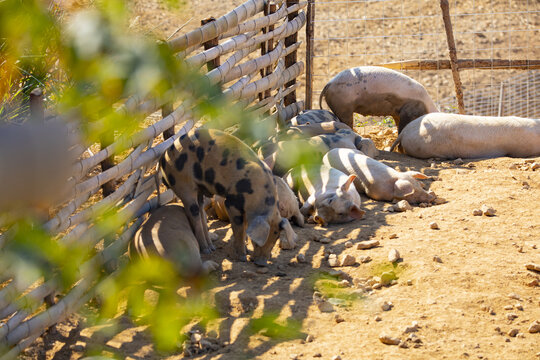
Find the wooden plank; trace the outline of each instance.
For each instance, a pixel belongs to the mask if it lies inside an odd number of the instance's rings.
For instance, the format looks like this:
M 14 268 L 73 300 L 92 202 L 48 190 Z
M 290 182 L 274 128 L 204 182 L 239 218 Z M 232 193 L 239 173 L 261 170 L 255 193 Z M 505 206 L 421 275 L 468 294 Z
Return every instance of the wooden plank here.
M 306 73 L 305 108 L 308 109 L 312 109 L 313 83 L 313 65 L 314 47 L 313 49 L 314 41 L 314 33 L 315 5 L 315 0 L 308 0 L 307 14 L 306 35 Z
M 285 57 L 285 68 L 288 68 L 294 65 L 297 61 L 297 52 L 295 51 Z M 284 105 L 287 106 L 292 104 L 296 102 L 296 91 L 293 91 L 285 97 L 284 101 Z M 297 42 L 298 34 L 296 31 L 295 33 L 285 38 L 285 46 L 288 47 L 296 43 Z M 298 14 L 298 10 L 288 15 L 288 21 L 292 21 Z M 298 0 L 287 0 L 286 3 L 288 7 L 298 4 Z M 296 83 L 296 79 L 293 79 L 284 85 L 287 87 L 294 85 Z
M 457 59 L 457 65 L 460 70 L 468 69 L 489 70 L 506 70 L 510 69 L 517 70 L 527 70 L 540 69 L 540 60 L 516 60 L 494 59 Z M 405 60 L 407 61 L 402 61 L 379 64 L 379 66 L 397 70 L 447 70 L 452 68 L 449 60 Z

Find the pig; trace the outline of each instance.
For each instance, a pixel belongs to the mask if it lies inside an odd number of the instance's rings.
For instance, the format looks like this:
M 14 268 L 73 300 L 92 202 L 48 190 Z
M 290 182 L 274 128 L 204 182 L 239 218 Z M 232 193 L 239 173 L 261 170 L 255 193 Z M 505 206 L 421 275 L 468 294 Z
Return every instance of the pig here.
M 278 206 L 280 214 L 284 220 L 284 224 L 283 229 L 285 233 L 285 236 L 280 237 L 280 248 L 285 249 L 295 249 L 298 236 L 293 230 L 288 220 L 293 220 L 298 226 L 303 227 L 304 225 L 304 217 L 300 211 L 297 198 L 285 181 L 281 178 L 274 175 L 276 182 L 278 197 Z M 225 208 L 225 199 L 220 196 L 214 196 L 212 199 L 212 206 L 218 218 L 223 221 L 229 221 L 229 217 Z
M 309 124 L 314 124 L 328 122 L 335 122 L 347 126 L 347 128 L 351 129 L 351 127 L 345 124 L 341 123 L 339 118 L 333 113 L 327 110 L 321 109 L 315 109 L 311 110 L 307 110 L 303 111 L 299 114 L 291 119 L 291 123 L 293 126 L 297 126 Z
M 138 230 L 129 244 L 128 253 L 131 260 L 138 258 L 146 259 L 151 255 L 159 256 L 169 260 L 175 267 L 181 277 L 191 278 L 208 273 L 217 269 L 219 265 L 212 261 L 208 261 L 202 262 L 200 254 L 198 242 L 191 228 L 183 206 L 176 204 L 169 204 L 152 211 L 149 217 Z
M 330 148 L 320 139 L 316 140 L 308 139 L 300 139 L 298 140 L 281 141 L 273 146 L 268 146 L 261 153 L 265 163 L 270 167 L 275 175 L 282 176 L 289 170 L 303 164 L 320 164 L 323 156 Z
M 313 123 L 307 123 L 286 128 L 286 135 L 290 138 L 302 138 L 314 136 L 324 134 L 333 134 L 342 129 L 352 130 L 350 127 L 343 123 L 335 121 L 327 121 L 329 122 Z
M 341 129 L 334 134 L 324 134 L 312 137 L 310 141 L 315 144 L 318 144 L 322 141 L 329 149 L 340 148 L 358 149 L 368 156 L 375 157 L 379 154 L 372 139 L 363 138 L 358 134 L 351 130 Z
M 352 175 L 348 176 L 340 171 L 328 166 L 322 165 L 316 165 L 309 167 L 303 165 L 293 169 L 286 174 L 285 179 L 287 183 L 291 188 L 296 189 L 303 202 L 303 206 L 300 210 L 303 215 L 311 219 L 322 226 L 326 226 L 330 223 L 346 223 L 363 217 L 365 213 L 361 208 L 361 199 L 359 194 L 352 184 L 356 176 Z
M 252 257 L 256 265 L 265 266 L 281 230 L 284 225 L 277 206 L 277 190 L 271 171 L 256 155 L 250 148 L 237 138 L 219 130 L 199 128 L 181 136 L 164 154 L 160 160 L 160 170 L 165 183 L 177 195 L 188 210 L 186 214 L 200 246 L 201 252 L 208 253 L 215 249 L 210 240 L 203 205 L 203 196 L 219 195 L 225 198 L 225 209 L 232 220 L 233 240 L 231 244 L 231 254 L 234 259 L 246 262 L 246 235 L 251 239 L 254 249 Z
M 407 125 L 400 134 L 392 146 L 391 151 L 400 145 L 404 153 L 417 158 L 430 158 L 434 157 L 447 159 L 464 158 L 488 158 L 504 156 L 517 157 L 540 156 L 540 119 L 531 119 L 516 117 L 493 117 L 438 113 L 431 113 L 420 117 Z
M 384 164 L 365 155 L 358 150 L 348 149 L 332 149 L 322 158 L 325 165 L 334 167 L 351 176 L 356 175 L 354 182 L 356 188 L 360 193 L 364 193 L 369 197 L 375 200 L 387 201 L 398 200 L 406 200 L 410 203 L 429 203 L 435 199 L 435 195 L 424 190 L 421 183 L 415 179 L 428 179 L 426 175 L 415 171 L 399 172 Z
M 345 70 L 336 75 L 323 89 L 320 95 L 319 102 L 322 110 L 322 99 L 324 98 L 329 107 L 340 120 L 351 127 L 353 126 L 353 113 L 358 113 L 362 115 L 385 116 L 392 116 L 400 133 L 408 123 L 425 114 L 439 111 L 423 86 L 412 78 L 393 70 L 374 66 L 362 66 Z

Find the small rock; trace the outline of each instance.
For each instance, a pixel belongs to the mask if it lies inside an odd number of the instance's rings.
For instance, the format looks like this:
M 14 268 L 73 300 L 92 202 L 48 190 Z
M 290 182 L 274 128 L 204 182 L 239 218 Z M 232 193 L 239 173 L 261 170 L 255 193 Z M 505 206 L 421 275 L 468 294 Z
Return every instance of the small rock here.
M 514 329 L 516 328 L 512 329 L 506 334 L 511 337 L 517 337 L 515 336 L 519 333 L 519 329 Z
M 360 256 L 359 259 L 360 262 L 363 263 L 367 263 L 373 260 L 372 259 L 370 256 Z
M 296 257 L 296 258 L 299 264 L 300 263 L 306 263 L 306 259 L 304 254 L 298 254 Z
M 455 159 L 453 162 L 455 165 L 461 165 L 465 162 L 460 158 Z
M 280 271 L 278 271 L 275 275 L 278 277 L 286 277 L 287 275 L 287 273 Z
M 394 239 L 398 238 L 398 235 L 394 233 L 389 235 L 389 239 Z
M 384 311 L 390 311 L 392 309 L 393 305 L 391 302 L 384 301 L 382 305 L 381 304 L 381 309 Z
M 431 222 L 429 225 L 431 229 L 433 229 L 438 230 L 439 228 L 438 224 L 435 222 Z
M 536 320 L 529 326 L 528 331 L 530 333 L 539 333 L 540 331 L 540 321 Z
M 382 288 L 383 285 L 380 283 L 376 283 L 372 285 L 373 290 L 374 289 L 378 289 Z
M 441 205 L 447 202 L 448 201 L 444 198 L 442 197 L 438 197 L 438 196 L 431 202 L 435 205 Z
M 377 240 L 371 240 L 369 241 L 361 242 L 357 244 L 357 248 L 358 250 L 369 249 L 375 247 L 379 245 L 379 241 Z
M 434 257 L 433 255 L 433 261 L 436 262 L 441 263 L 443 262 L 441 258 L 439 256 L 435 255 Z
M 525 338 L 525 335 L 523 333 L 519 333 L 515 336 L 518 338 Z
M 190 340 L 192 344 L 196 344 L 200 342 L 202 338 L 202 335 L 200 333 L 196 332 L 191 334 Z
M 539 163 L 536 162 L 532 164 L 530 168 L 530 169 L 534 171 L 535 170 L 540 168 L 540 163 Z
M 407 200 L 401 200 L 396 204 L 395 203 L 394 208 L 396 211 L 403 212 L 410 210 L 412 210 L 412 207 Z
M 483 214 L 482 210 L 478 209 L 474 209 L 472 213 L 474 217 L 475 216 L 481 216 Z
M 310 343 L 314 341 L 314 336 L 310 334 L 308 334 L 305 340 L 305 342 Z
M 490 217 L 495 216 L 496 210 L 489 206 L 485 204 L 481 206 L 481 208 L 483 215 Z
M 298 360 L 299 358 L 298 354 L 290 354 L 289 357 L 291 360 Z
M 335 314 L 334 319 L 337 322 L 335 323 L 340 323 L 345 321 L 341 315 L 339 314 Z
M 408 286 L 412 286 L 413 284 L 412 280 L 408 279 L 410 280 L 407 280 L 407 284 Z
M 266 267 L 261 267 L 257 268 L 256 272 L 259 274 L 263 274 L 268 273 L 269 269 Z
M 375 316 L 374 320 L 378 322 L 382 321 L 382 320 L 381 316 L 377 315 L 378 316 Z
M 508 297 L 512 299 L 519 300 L 521 300 L 521 297 L 515 293 L 512 293 L 508 294 Z
M 512 310 L 514 308 L 513 305 L 506 305 L 505 307 L 504 305 L 504 310 Z
M 525 265 L 526 269 L 533 271 L 540 272 L 540 265 L 533 263 L 529 263 Z
M 334 308 L 332 304 L 326 301 L 323 301 L 318 304 L 318 306 L 319 310 L 324 313 L 334 312 Z
M 341 266 L 351 266 L 355 264 L 356 262 L 356 260 L 354 256 L 347 254 L 343 256 L 342 255 L 340 260 Z
M 340 263 L 338 258 L 337 255 L 333 254 L 330 254 L 328 260 L 329 266 L 332 267 L 336 267 L 340 266 Z
M 345 248 L 349 248 L 353 247 L 353 243 L 351 241 L 347 241 L 345 244 Z
M 526 284 L 528 285 L 526 286 L 533 287 L 540 286 L 540 281 L 538 279 L 534 279 Z
M 515 308 L 520 311 L 523 311 L 523 307 L 521 303 L 517 303 L 516 305 L 515 303 Z
M 321 353 L 317 353 L 312 356 L 315 358 L 321 358 L 322 356 L 322 354 Z
M 322 238 L 321 239 L 320 237 L 319 242 L 323 244 L 327 244 L 331 242 L 331 239 L 324 237 Z
M 518 315 L 514 313 L 508 313 L 507 315 L 506 313 L 506 318 L 511 321 L 518 317 Z
M 383 344 L 390 345 L 399 345 L 401 341 L 399 338 L 395 338 L 385 334 L 381 334 L 379 337 L 379 339 Z
M 256 277 L 256 273 L 252 271 L 248 270 L 244 270 L 241 275 L 241 277 L 249 279 L 254 279 Z
M 401 348 L 405 348 L 405 349 L 409 348 L 409 345 L 405 342 L 400 342 L 400 344 L 398 346 Z
M 419 328 L 417 323 L 410 326 L 407 326 L 404 331 L 404 333 L 413 333 L 418 331 L 418 327 Z
M 384 286 L 389 285 L 392 281 L 392 280 L 396 279 L 396 274 L 392 271 L 388 272 L 384 272 L 382 275 L 381 273 L 381 279 L 380 283 Z
M 516 164 L 512 164 L 507 168 L 511 170 L 515 170 L 517 169 L 517 165 Z
M 332 360 L 341 360 L 342 359 L 341 356 L 337 355 L 336 355 L 332 357 Z
M 395 249 L 391 249 L 388 255 L 388 261 L 394 263 L 392 262 L 396 262 L 400 259 L 401 259 L 400 253 Z
M 342 288 L 350 287 L 351 285 L 349 281 L 345 279 L 339 282 L 339 286 Z

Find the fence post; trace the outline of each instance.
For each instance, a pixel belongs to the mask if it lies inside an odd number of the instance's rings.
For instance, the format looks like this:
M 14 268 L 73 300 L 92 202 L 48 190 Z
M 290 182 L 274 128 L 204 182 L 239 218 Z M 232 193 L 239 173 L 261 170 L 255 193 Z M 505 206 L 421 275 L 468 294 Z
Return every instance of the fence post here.
M 459 114 L 465 114 L 464 102 L 463 99 L 462 84 L 460 79 L 458 66 L 457 63 L 457 54 L 450 16 L 448 0 L 440 0 L 440 5 L 442 12 L 445 29 L 447 37 L 447 41 L 449 50 L 450 61 L 455 87 L 456 96 L 458 104 Z
M 220 66 L 220 57 L 218 57 L 206 63 L 207 67 L 207 71 L 210 71 Z M 213 39 L 207 41 L 207 42 L 203 43 L 205 51 L 206 50 L 207 50 L 218 45 L 219 43 L 218 37 Z M 215 17 L 210 17 L 205 19 L 201 20 L 201 25 L 204 25 L 213 21 L 215 21 Z
M 270 52 L 274 49 L 274 43 L 272 38 L 265 42 L 261 43 L 261 55 L 264 55 Z M 276 12 L 278 6 L 274 3 L 266 2 L 264 9 L 264 15 L 267 16 Z M 261 77 L 265 77 L 271 74 L 273 70 L 273 66 L 271 65 L 263 69 L 260 70 Z M 267 89 L 264 93 L 259 93 L 259 101 L 260 101 L 271 96 L 271 90 Z M 271 25 L 266 28 L 262 29 L 263 34 L 274 30 L 274 25 Z
M 308 0 L 307 13 L 306 36 L 306 75 L 305 106 L 307 110 L 312 109 L 313 85 L 313 57 L 314 29 L 315 7 L 315 0 Z
M 44 122 L 44 115 L 43 96 L 43 92 L 41 88 L 37 87 L 31 91 L 30 96 L 30 105 L 29 103 L 30 111 L 30 115 L 33 121 L 37 123 L 38 122 Z
M 297 52 L 295 51 L 285 57 L 285 68 L 288 68 L 293 65 L 297 62 Z M 292 91 L 291 93 L 285 96 L 284 101 L 284 105 L 287 106 L 292 104 L 296 102 L 296 91 Z M 285 47 L 289 47 L 297 42 L 297 32 L 285 38 Z M 298 0 L 286 0 L 287 7 L 289 7 L 298 4 Z M 298 10 L 294 12 L 289 14 L 288 17 L 288 21 L 292 21 L 298 14 Z M 285 88 L 292 86 L 296 83 L 296 79 L 292 79 L 292 80 L 285 84 Z
M 504 82 L 501 82 L 500 85 L 499 103 L 498 110 L 498 116 L 501 117 L 503 112 L 503 106 L 504 88 Z
M 104 198 L 111 194 L 115 191 L 116 181 L 112 180 L 102 185 L 103 198 Z M 114 134 L 111 132 L 110 134 L 106 134 L 101 138 L 100 143 L 100 149 L 104 149 L 110 145 L 114 142 Z M 115 166 L 114 159 L 114 154 L 104 160 L 100 163 L 101 171 L 104 172 L 109 169 Z

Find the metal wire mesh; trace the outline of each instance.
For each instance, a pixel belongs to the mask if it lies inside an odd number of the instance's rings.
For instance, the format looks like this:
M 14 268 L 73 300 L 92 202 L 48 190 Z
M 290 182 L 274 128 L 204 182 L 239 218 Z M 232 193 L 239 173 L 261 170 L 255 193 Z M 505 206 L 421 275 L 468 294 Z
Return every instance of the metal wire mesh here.
M 318 95 L 326 83 L 341 70 L 355 66 L 380 64 L 395 61 L 448 59 L 448 48 L 439 1 L 427 0 L 386 0 L 316 1 L 313 67 L 314 108 L 318 108 Z M 540 59 L 540 1 L 536 0 L 450 0 L 450 11 L 458 57 L 462 59 L 490 59 L 527 60 Z M 539 70 L 501 70 L 477 67 L 460 71 L 465 97 L 466 113 L 498 115 L 501 83 L 503 87 L 502 114 L 538 117 L 540 104 L 537 98 Z M 453 82 L 450 70 L 409 70 L 404 72 L 424 85 L 436 103 L 448 110 L 457 112 L 453 92 Z

